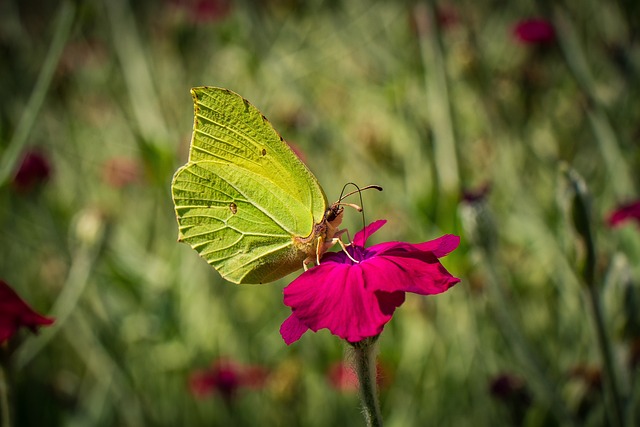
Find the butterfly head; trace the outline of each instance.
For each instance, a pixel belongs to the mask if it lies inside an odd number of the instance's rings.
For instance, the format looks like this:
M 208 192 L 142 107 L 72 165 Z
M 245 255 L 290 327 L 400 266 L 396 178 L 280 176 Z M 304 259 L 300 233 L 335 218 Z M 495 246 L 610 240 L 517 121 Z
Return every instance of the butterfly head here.
M 334 203 L 325 211 L 324 218 L 325 222 L 332 226 L 337 227 L 341 224 L 343 217 L 344 211 L 344 207 L 338 203 Z

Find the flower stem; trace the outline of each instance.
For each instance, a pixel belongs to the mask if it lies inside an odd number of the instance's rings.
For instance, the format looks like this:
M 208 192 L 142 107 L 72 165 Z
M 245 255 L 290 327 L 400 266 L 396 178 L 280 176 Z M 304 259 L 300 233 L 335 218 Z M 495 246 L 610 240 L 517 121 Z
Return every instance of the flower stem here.
M 605 385 L 605 402 L 611 426 L 624 426 L 623 407 L 623 401 L 618 383 L 616 370 L 610 341 L 605 324 L 605 316 L 602 309 L 599 288 L 596 278 L 596 247 L 592 227 L 591 196 L 583 179 L 573 170 L 567 169 L 565 173 L 574 191 L 573 208 L 573 219 L 576 230 L 583 241 L 586 249 L 586 257 L 582 273 L 583 279 L 587 289 L 592 314 L 595 327 L 596 337 L 603 364 Z
M 375 351 L 375 343 L 378 337 L 368 338 L 356 343 L 352 343 L 355 355 L 355 367 L 359 382 L 360 396 L 367 427 L 383 427 L 382 418 L 380 412 L 377 395 L 376 384 Z
M 5 369 L 5 364 L 0 362 L 0 417 L 1 415 L 0 424 L 1 427 L 11 427 L 12 425 L 11 419 L 10 402 L 10 394 L 8 377 L 8 373 Z
M 623 426 L 624 422 L 621 396 L 618 384 L 616 371 L 613 360 L 611 346 L 607 334 L 598 291 L 595 286 L 589 286 L 588 289 L 589 300 L 594 320 L 599 348 L 601 354 L 605 375 L 605 385 L 609 395 L 607 401 L 608 409 L 611 425 L 616 426 Z
M 595 279 L 595 250 L 593 242 L 593 238 L 589 232 L 587 240 L 587 256 L 586 263 L 583 275 L 586 283 L 591 311 L 596 331 L 596 335 L 605 374 L 605 388 L 608 392 L 607 400 L 607 404 L 610 421 L 612 426 L 623 426 L 624 422 L 621 395 L 618 384 L 616 368 L 613 359 L 610 341 L 606 330 L 605 321 L 600 299 L 599 292 Z
M 27 104 L 11 139 L 4 148 L 3 155 L 0 161 L 0 186 L 5 184 L 9 179 L 19 159 L 20 152 L 28 141 L 31 131 L 36 128 L 35 123 L 44 102 L 57 66 L 72 29 L 75 12 L 74 2 L 68 1 L 63 1 L 59 8 L 51 44 L 43 63 Z

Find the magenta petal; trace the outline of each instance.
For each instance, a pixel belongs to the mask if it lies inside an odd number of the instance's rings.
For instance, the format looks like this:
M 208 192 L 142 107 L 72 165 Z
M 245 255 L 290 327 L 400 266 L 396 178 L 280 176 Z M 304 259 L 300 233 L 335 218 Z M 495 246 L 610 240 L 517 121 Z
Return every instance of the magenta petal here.
M 550 22 L 543 19 L 528 19 L 518 23 L 513 30 L 513 32 L 519 42 L 526 44 L 539 44 L 550 43 L 555 40 L 555 30 L 553 26 Z
M 0 279 L 0 344 L 9 339 L 15 334 L 20 327 L 25 327 L 30 329 L 35 332 L 39 326 L 44 326 L 51 325 L 55 319 L 43 316 L 36 312 L 22 300 L 14 290 L 5 282 Z
M 613 227 L 617 226 L 626 221 L 630 219 L 634 219 L 640 223 L 640 200 L 620 206 L 614 211 L 610 215 L 607 220 L 609 226 Z
M 280 329 L 280 333 L 287 346 L 298 340 L 309 328 L 299 321 L 294 312 L 283 322 Z
M 432 295 L 442 293 L 461 280 L 454 277 L 436 260 L 428 262 L 416 258 L 385 255 L 366 261 L 365 278 L 368 289 L 372 291 L 378 291 L 393 292 L 397 291 L 410 292 L 422 295 Z
M 366 239 L 369 237 L 382 227 L 387 221 L 385 220 L 378 220 L 371 223 L 363 229 L 356 233 L 354 237 L 352 242 L 354 246 L 365 247 Z
M 445 235 L 437 239 L 419 244 L 412 244 L 404 242 L 387 242 L 375 245 L 367 248 L 367 259 L 376 256 L 385 256 L 391 253 L 402 256 L 408 256 L 416 258 L 422 258 L 426 260 L 434 258 L 440 258 L 446 256 L 456 248 L 459 244 L 460 240 L 459 236 L 451 235 Z
M 284 303 L 292 308 L 299 321 L 314 331 L 325 328 L 329 329 L 333 334 L 352 342 L 356 342 L 368 337 L 376 336 L 381 332 L 384 326 L 391 318 L 391 313 L 383 313 L 376 295 L 364 287 L 363 272 L 359 265 L 338 264 L 330 262 L 325 262 L 304 273 L 284 289 Z
M 405 300 L 405 292 L 390 292 L 377 291 L 375 293 L 378 299 L 379 304 L 382 312 L 385 314 L 390 316 L 394 313 L 395 309 L 403 304 Z
M 440 238 L 419 244 L 414 245 L 418 250 L 425 251 L 429 251 L 433 253 L 438 259 L 447 255 L 457 248 L 460 242 L 460 238 L 459 236 L 447 234 L 440 237 Z

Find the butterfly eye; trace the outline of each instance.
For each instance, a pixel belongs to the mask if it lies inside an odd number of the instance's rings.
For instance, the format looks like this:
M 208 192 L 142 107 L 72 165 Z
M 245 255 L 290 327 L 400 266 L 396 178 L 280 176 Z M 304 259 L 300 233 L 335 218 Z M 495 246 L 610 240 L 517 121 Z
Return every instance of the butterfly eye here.
M 329 222 L 333 221 L 335 219 L 336 215 L 336 214 L 332 208 L 334 207 L 329 207 L 325 212 L 325 220 L 327 220 Z
M 328 222 L 333 222 L 340 214 L 343 210 L 344 208 L 336 203 L 336 204 L 331 205 L 325 212 L 325 214 L 324 219 Z

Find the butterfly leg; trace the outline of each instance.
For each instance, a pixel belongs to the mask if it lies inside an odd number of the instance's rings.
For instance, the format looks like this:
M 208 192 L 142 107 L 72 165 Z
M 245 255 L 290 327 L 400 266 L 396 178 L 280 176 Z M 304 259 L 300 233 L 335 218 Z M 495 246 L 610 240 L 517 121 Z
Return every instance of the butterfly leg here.
M 320 237 L 317 241 L 316 252 L 316 265 L 320 265 L 320 258 L 329 247 L 325 246 L 324 239 Z
M 323 242 L 319 239 L 317 250 L 316 249 L 317 265 L 321 264 L 320 263 L 320 256 L 325 252 L 331 247 L 335 245 L 336 243 L 340 245 L 342 249 L 350 260 L 351 260 L 355 263 L 360 263 L 352 257 L 347 250 L 347 245 L 341 239 L 342 234 L 349 231 L 345 230 L 339 230 L 334 236 L 334 237 L 327 242 Z
M 347 245 L 345 245 L 343 241 L 339 238 L 337 240 L 342 249 L 347 256 L 350 260 L 357 264 L 360 262 L 353 258 L 347 250 Z

